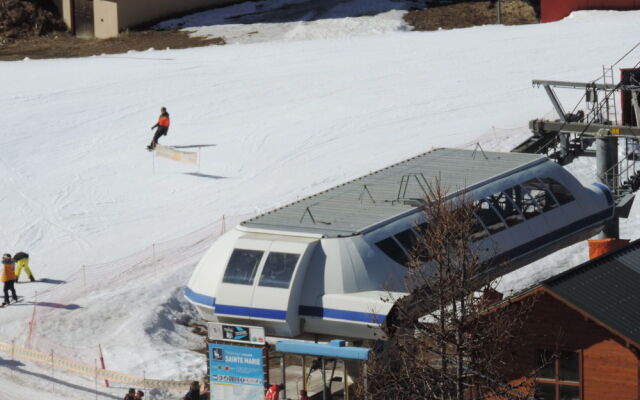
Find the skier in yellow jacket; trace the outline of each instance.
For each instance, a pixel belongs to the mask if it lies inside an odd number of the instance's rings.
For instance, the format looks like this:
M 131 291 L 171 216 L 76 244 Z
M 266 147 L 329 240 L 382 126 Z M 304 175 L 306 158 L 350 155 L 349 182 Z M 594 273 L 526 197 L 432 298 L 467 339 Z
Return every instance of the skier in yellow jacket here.
M 19 301 L 14 287 L 15 278 L 15 265 L 13 260 L 10 254 L 4 254 L 2 258 L 2 271 L 1 280 L 4 284 L 4 301 L 1 306 L 5 306 L 9 304 L 9 292 L 12 291 L 12 297 L 14 301 Z
M 15 281 L 18 282 L 22 271 L 23 269 L 29 278 L 31 282 L 36 281 L 29 267 L 29 255 L 24 252 L 19 252 L 15 254 L 13 258 L 16 263 L 17 268 Z

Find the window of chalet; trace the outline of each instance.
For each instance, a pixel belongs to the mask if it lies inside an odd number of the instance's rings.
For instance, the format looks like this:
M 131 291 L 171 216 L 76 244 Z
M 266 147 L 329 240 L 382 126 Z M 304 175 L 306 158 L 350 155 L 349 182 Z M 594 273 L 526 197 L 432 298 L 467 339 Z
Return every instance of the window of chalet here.
M 538 350 L 536 356 L 539 370 L 536 382 L 536 399 L 543 400 L 580 400 L 580 353 L 572 351 L 562 351 L 558 353 L 548 350 Z

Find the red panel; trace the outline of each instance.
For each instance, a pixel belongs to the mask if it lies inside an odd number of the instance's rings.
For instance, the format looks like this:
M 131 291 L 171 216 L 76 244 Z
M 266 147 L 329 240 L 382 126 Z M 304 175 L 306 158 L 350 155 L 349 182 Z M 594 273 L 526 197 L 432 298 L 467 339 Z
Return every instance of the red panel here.
M 598 9 L 628 10 L 633 9 L 640 9 L 640 0 L 541 0 L 541 22 L 550 22 L 562 19 L 569 15 L 573 11 L 579 10 Z

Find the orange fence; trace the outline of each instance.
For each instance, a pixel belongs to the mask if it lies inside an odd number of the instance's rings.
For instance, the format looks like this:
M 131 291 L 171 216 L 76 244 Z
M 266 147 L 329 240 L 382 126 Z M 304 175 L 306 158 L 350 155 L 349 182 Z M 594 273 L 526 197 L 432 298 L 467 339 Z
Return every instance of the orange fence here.
M 132 255 L 107 263 L 79 266 L 76 271 L 50 288 L 36 293 L 33 297 L 24 299 L 26 304 L 34 304 L 31 319 L 15 338 L 26 338 L 17 345 L 15 339 L 10 343 L 0 342 L 0 352 L 8 354 L 15 358 L 28 360 L 78 374 L 137 387 L 176 390 L 188 389 L 190 381 L 174 381 L 143 378 L 125 373 L 100 368 L 96 365 L 91 365 L 98 357 L 98 344 L 86 346 L 69 345 L 65 343 L 60 343 L 55 334 L 48 334 L 48 329 L 38 329 L 46 320 L 58 318 L 63 312 L 74 309 L 69 307 L 80 299 L 91 293 L 107 292 L 120 285 L 137 279 L 146 280 L 150 277 L 196 264 L 204 253 L 219 236 L 243 220 L 255 215 L 252 213 L 230 217 L 223 217 L 204 227 L 181 237 L 164 242 L 154 244 Z
M 41 352 L 12 344 L 0 342 L 0 352 L 10 355 L 12 359 L 21 359 L 33 361 L 37 363 L 46 365 L 56 369 L 63 370 L 95 378 L 96 379 L 102 379 L 148 389 L 188 390 L 191 381 L 179 381 L 148 379 L 105 369 L 98 368 L 97 364 L 91 365 L 76 361 L 63 358 L 56 355 L 52 352 L 48 353 Z

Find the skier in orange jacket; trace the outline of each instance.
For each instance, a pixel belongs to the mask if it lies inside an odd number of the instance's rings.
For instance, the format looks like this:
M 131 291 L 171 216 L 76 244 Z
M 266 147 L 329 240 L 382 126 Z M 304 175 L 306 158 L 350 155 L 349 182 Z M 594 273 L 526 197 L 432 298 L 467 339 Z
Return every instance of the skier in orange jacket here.
M 150 151 L 154 149 L 160 137 L 167 135 L 170 124 L 170 118 L 166 108 L 162 106 L 160 116 L 157 123 L 150 129 L 157 128 L 153 138 L 150 144 L 147 148 Z
M 4 254 L 2 258 L 2 271 L 1 280 L 4 284 L 4 301 L 1 306 L 5 306 L 9 304 L 9 293 L 11 290 L 13 300 L 16 301 L 18 300 L 14 286 L 15 278 L 16 280 L 15 269 L 15 265 L 13 260 L 10 254 Z

